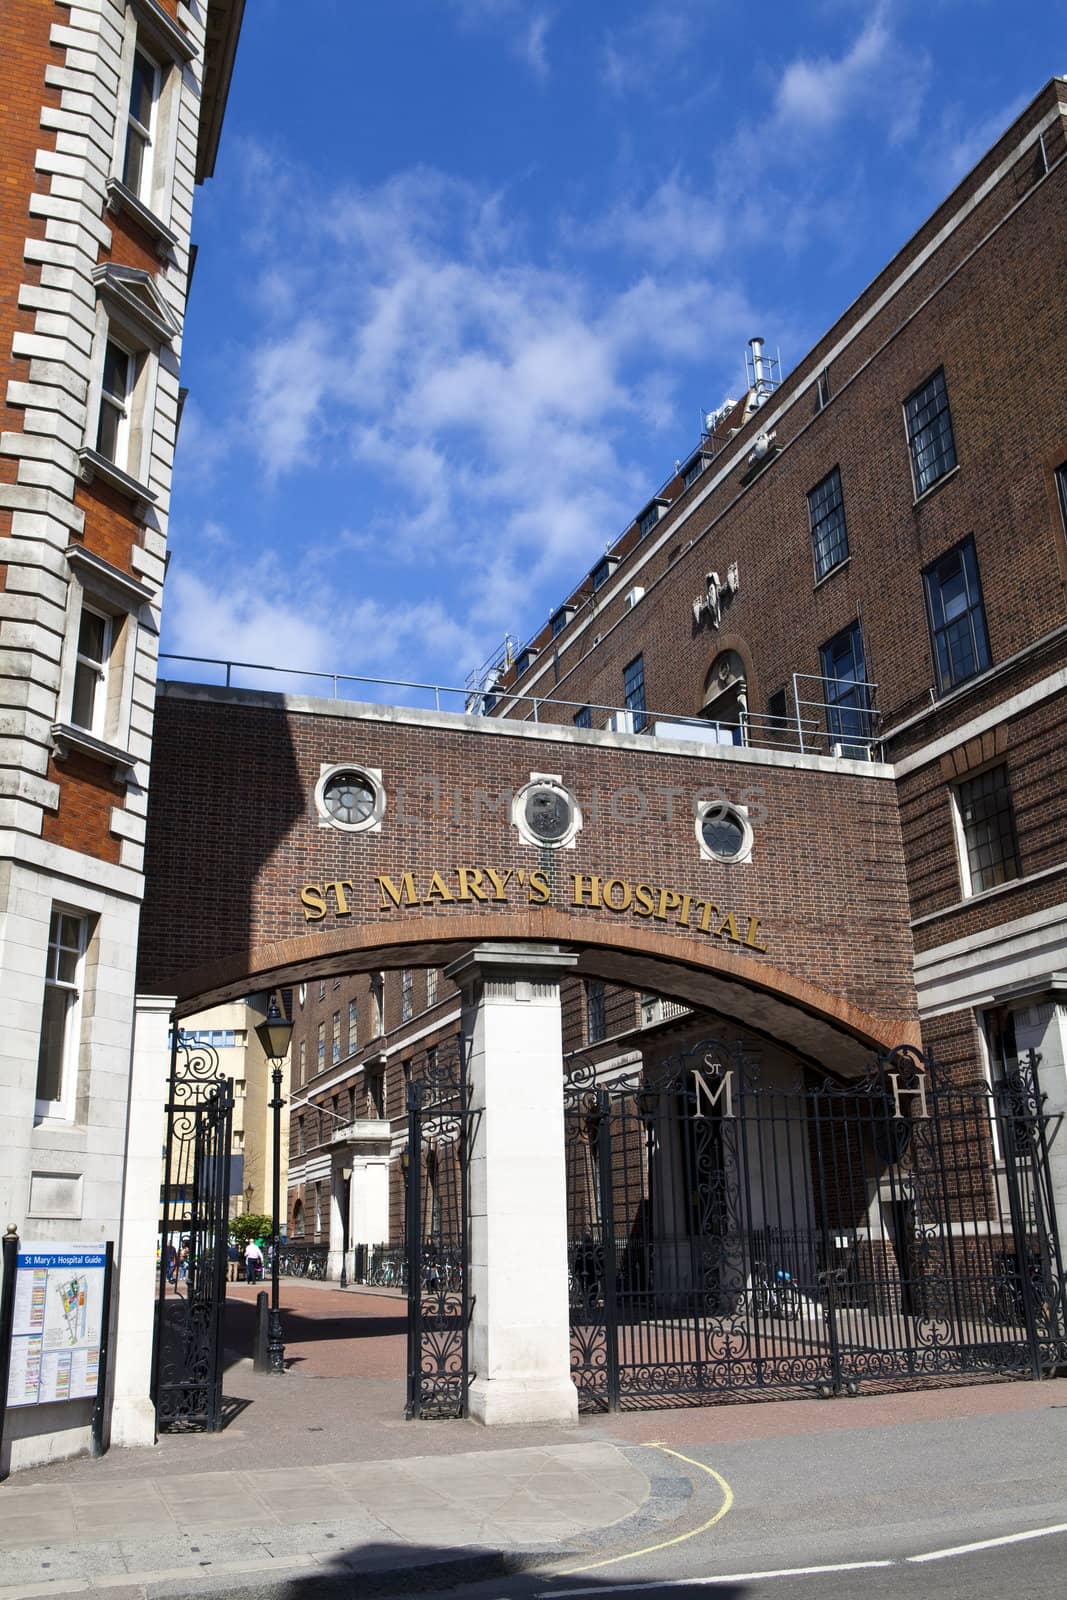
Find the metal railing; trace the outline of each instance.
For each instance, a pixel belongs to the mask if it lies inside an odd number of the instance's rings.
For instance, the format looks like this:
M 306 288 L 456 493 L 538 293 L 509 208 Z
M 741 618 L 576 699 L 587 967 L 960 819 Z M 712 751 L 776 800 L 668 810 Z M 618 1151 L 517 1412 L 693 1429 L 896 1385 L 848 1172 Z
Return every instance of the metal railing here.
M 404 1246 L 381 1243 L 373 1245 L 362 1244 L 354 1246 L 351 1282 L 362 1285 L 407 1290 L 407 1258 Z
M 779 718 L 742 709 L 737 723 L 720 722 L 686 712 L 630 707 L 507 691 L 508 702 L 529 707 L 521 721 L 573 724 L 578 712 L 600 717 L 603 727 L 587 731 L 629 732 L 652 737 L 681 739 L 691 742 L 863 760 L 879 760 L 878 731 L 881 717 L 875 706 L 877 684 L 859 680 L 827 680 L 818 675 L 794 673 L 792 679 L 792 708 Z M 206 658 L 163 652 L 159 660 L 221 670 L 225 688 L 260 688 L 261 684 L 237 684 L 235 674 L 247 673 L 329 686 L 329 698 L 343 699 L 342 686 L 357 685 L 377 690 L 402 691 L 408 698 L 398 702 L 413 708 L 481 716 L 492 715 L 492 709 L 471 712 L 469 687 L 291 668 L 217 658 Z M 806 684 L 820 685 L 822 696 L 813 696 L 803 690 Z M 371 703 L 399 703 L 379 694 Z
M 328 1246 L 308 1244 L 286 1244 L 281 1247 L 279 1255 L 279 1271 L 281 1275 L 325 1281 L 327 1276 Z

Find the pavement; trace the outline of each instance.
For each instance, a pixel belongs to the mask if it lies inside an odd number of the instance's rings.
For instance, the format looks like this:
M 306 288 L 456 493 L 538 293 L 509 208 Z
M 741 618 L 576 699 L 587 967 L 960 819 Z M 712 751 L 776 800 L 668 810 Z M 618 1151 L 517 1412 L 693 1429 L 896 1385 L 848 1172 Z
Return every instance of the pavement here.
M 996 1383 L 837 1400 L 741 1403 L 585 1418 L 577 1427 L 484 1429 L 470 1422 L 404 1421 L 404 1301 L 397 1296 L 286 1281 L 282 1296 L 289 1368 L 284 1377 L 256 1374 L 243 1352 L 251 1348 L 254 1290 L 233 1285 L 227 1311 L 226 1427 L 219 1435 L 165 1434 L 154 1449 L 122 1450 L 18 1473 L 0 1488 L 0 1600 L 101 1593 L 118 1600 L 218 1594 L 278 1596 L 406 1594 L 534 1570 L 549 1573 L 656 1570 L 650 1553 L 681 1547 L 710 1561 L 712 1549 L 753 1560 L 780 1538 L 816 1552 L 836 1530 L 845 1548 L 856 1543 L 856 1507 L 882 1505 L 876 1524 L 919 1527 L 942 1497 L 960 1523 L 988 1526 L 991 1496 L 1006 1531 L 1033 1515 L 1067 1515 L 1067 1467 L 1049 1471 L 1048 1460 L 1067 1461 L 1067 1382 Z M 958 1463 L 994 1460 L 993 1486 L 946 1490 Z M 885 1510 L 890 1494 L 905 1522 Z

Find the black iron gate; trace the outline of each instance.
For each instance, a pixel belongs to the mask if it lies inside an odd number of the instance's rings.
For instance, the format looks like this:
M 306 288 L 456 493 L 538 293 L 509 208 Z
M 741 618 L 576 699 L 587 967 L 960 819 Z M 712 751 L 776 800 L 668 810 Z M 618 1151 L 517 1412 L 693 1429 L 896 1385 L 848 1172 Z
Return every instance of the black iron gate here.
M 408 1380 L 406 1414 L 410 1418 L 466 1416 L 470 1369 L 469 1151 L 474 1118 L 462 1046 L 455 1054 L 431 1049 L 409 1065 L 407 1082 L 408 1146 L 405 1155 L 405 1222 L 408 1304 Z
M 708 1040 L 677 1056 L 602 1082 L 592 1062 L 571 1062 L 565 1091 L 573 1374 L 585 1409 L 636 1408 L 686 1397 L 704 1403 L 731 1394 L 855 1394 L 861 1385 L 950 1380 L 964 1374 L 1042 1376 L 1067 1361 L 1063 1267 L 1055 1224 L 1048 1161 L 1049 1129 L 1033 1059 L 996 1088 L 960 1083 L 915 1051 L 901 1049 L 874 1061 L 862 1079 L 850 1082 L 801 1067 L 766 1066 L 739 1045 Z
M 229 1243 L 228 1216 L 233 1083 L 220 1072 L 218 1054 L 209 1047 L 189 1047 L 175 1031 L 168 1094 L 160 1223 L 160 1259 L 153 1373 L 153 1394 L 159 1431 L 186 1429 L 219 1430 L 222 1426 L 222 1340 Z

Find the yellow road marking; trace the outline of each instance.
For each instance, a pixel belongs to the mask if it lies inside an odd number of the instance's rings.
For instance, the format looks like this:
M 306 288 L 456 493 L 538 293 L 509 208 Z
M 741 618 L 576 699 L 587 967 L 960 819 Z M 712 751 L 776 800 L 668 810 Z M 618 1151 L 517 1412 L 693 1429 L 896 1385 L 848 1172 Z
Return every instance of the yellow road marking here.
M 658 1442 L 650 1442 L 645 1447 L 657 1449 L 704 1472 L 714 1479 L 722 1493 L 722 1503 L 714 1515 L 700 1526 L 688 1532 L 638 1550 L 573 1568 L 561 1569 L 559 1576 L 568 1576 L 593 1570 L 641 1557 L 687 1541 L 709 1530 L 727 1515 L 734 1503 L 734 1494 L 728 1482 L 714 1469 Z

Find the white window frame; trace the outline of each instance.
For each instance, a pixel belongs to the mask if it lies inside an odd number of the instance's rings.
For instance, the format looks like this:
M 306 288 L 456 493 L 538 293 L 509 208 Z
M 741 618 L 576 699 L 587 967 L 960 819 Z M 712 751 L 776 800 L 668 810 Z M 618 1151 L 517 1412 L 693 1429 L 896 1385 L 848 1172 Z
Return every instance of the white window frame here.
M 51 728 L 53 746 L 61 759 L 71 748 L 112 765 L 117 781 L 127 781 L 136 761 L 129 748 L 140 621 L 157 598 L 154 591 L 83 547 L 71 545 L 66 552 L 68 575 L 67 615 L 62 656 L 56 721 Z M 92 729 L 73 723 L 74 694 L 80 658 L 79 641 L 83 608 L 109 619 L 110 639 L 105 672 L 97 696 Z
M 993 760 L 964 773 L 949 785 L 949 802 L 960 873 L 960 881 L 963 900 L 995 892 L 1009 884 L 1017 883 L 1022 875 L 1021 858 L 1017 875 L 987 889 L 975 890 L 970 863 L 970 856 L 961 806 L 960 791 L 962 786 L 1001 766 L 1007 767 L 1006 758 L 1002 755 Z M 1019 848 L 1018 829 L 1014 814 L 1014 802 L 1009 773 L 1008 789 L 1012 804 L 1012 819 L 1015 830 L 1015 841 L 1017 853 Z
M 171 228 L 181 100 L 185 67 L 197 58 L 197 48 L 189 37 L 155 0 L 126 0 L 124 31 L 116 99 L 111 174 L 107 182 L 107 205 L 114 213 L 128 212 L 139 226 L 154 238 L 157 250 L 164 257 L 171 255 L 179 240 Z M 134 64 L 138 52 L 156 68 L 151 123 L 142 180 L 135 191 L 124 180 L 127 137 L 131 122 L 131 101 Z
M 74 689 L 72 699 L 71 724 L 103 740 L 107 720 L 111 652 L 115 644 L 115 620 L 111 614 L 85 601 L 80 608 L 78 633 L 75 644 L 76 659 Z M 95 616 L 103 623 L 103 648 L 100 660 L 83 653 L 81 646 L 81 627 L 87 615 Z M 92 713 L 89 723 L 74 723 L 74 707 L 77 697 L 78 680 L 84 671 L 96 679 L 92 699 Z
M 131 419 L 136 401 L 143 354 L 132 349 L 109 328 L 104 344 L 104 360 L 101 370 L 100 397 L 96 412 L 95 447 L 98 453 L 125 471 L 129 467 Z M 127 381 L 123 394 L 119 397 L 106 389 L 104 381 L 108 346 L 113 346 L 127 358 Z M 100 448 L 100 434 L 105 406 L 120 413 L 116 433 L 116 452 L 113 457 Z
M 61 903 L 52 903 L 46 948 L 44 984 L 42 989 L 40 1041 L 44 1040 L 44 1007 L 48 988 L 60 988 L 74 995 L 74 1001 L 66 1014 L 61 1067 L 61 1093 L 58 1099 L 48 1100 L 35 1096 L 35 1121 L 73 1121 L 75 1112 L 82 1022 L 86 958 L 89 942 L 90 916 L 85 912 Z M 60 948 L 71 949 L 56 944 L 53 938 L 53 928 L 64 916 L 77 920 L 79 933 L 75 981 L 71 983 L 50 976 Z M 38 1078 L 41 1059 L 38 1055 Z
M 151 209 L 155 186 L 155 171 L 159 163 L 159 142 L 160 102 L 164 80 L 164 69 L 139 38 L 135 38 L 134 48 L 125 85 L 126 116 L 122 142 L 121 181 L 136 198 Z M 151 70 L 151 100 L 148 125 L 143 124 L 135 115 L 131 106 L 134 74 L 139 56 Z M 142 160 L 140 181 L 135 185 L 128 183 L 126 166 L 131 133 L 142 142 Z

